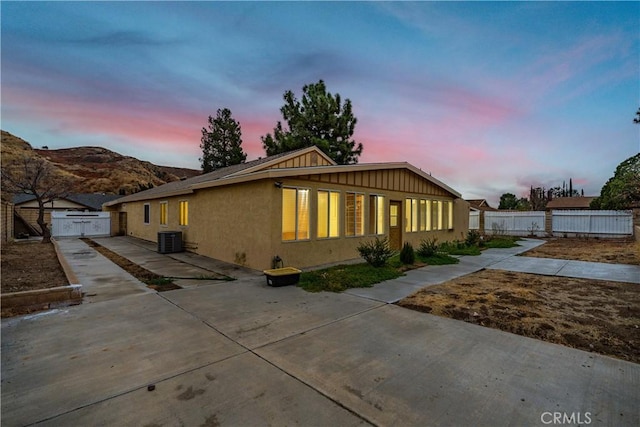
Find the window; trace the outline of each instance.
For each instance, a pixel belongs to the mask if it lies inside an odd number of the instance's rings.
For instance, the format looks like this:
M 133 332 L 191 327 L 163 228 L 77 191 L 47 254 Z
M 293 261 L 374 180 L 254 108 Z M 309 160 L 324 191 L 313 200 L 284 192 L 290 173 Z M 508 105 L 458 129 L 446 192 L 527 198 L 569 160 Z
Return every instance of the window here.
M 318 193 L 318 210 L 317 237 L 320 238 L 339 237 L 340 197 L 340 192 L 325 191 L 319 190 Z
M 168 213 L 168 202 L 160 202 L 160 225 L 167 225 Z
M 419 211 L 419 220 L 420 228 L 419 226 L 420 231 L 431 231 L 430 216 L 430 201 L 422 199 L 424 200 L 420 200 Z
M 450 202 L 444 202 L 446 203 L 448 216 L 447 217 L 448 221 L 446 225 L 447 225 L 447 229 L 451 230 L 454 228 L 453 219 L 453 201 L 448 201 Z
M 441 224 L 440 211 L 441 213 L 440 206 L 441 202 L 437 201 L 432 201 L 431 204 L 431 229 L 434 230 L 439 230 L 439 224 Z
M 364 203 L 364 195 L 355 193 L 346 193 L 346 201 L 345 212 L 346 216 L 345 233 L 348 236 L 358 236 L 364 234 L 364 215 L 363 211 Z
M 179 204 L 179 225 L 184 226 L 188 226 L 188 201 L 180 201 Z
M 398 205 L 392 204 L 390 204 L 390 227 L 398 227 Z
M 282 240 L 287 241 L 304 240 L 309 239 L 309 189 L 284 188 L 282 195 Z
M 149 203 L 145 203 L 143 206 L 143 223 L 145 224 L 149 224 L 150 222 L 150 205 Z
M 405 199 L 405 232 L 413 232 L 418 231 L 418 199 Z
M 385 209 L 384 196 L 370 195 L 369 198 L 369 234 L 375 234 L 379 235 L 385 233 L 385 224 L 384 217 Z

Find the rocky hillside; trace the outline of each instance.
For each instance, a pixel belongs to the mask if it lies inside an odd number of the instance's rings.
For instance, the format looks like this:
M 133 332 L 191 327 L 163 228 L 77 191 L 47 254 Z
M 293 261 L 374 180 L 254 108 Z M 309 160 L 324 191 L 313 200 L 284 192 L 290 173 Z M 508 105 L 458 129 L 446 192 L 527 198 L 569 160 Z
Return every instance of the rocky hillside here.
M 53 165 L 56 173 L 69 177 L 75 184 L 72 192 L 85 193 L 93 193 L 130 194 L 139 190 L 161 185 L 165 183 L 201 174 L 200 170 L 155 165 L 149 162 L 122 155 L 101 147 L 80 147 L 54 150 L 44 149 L 34 149 L 27 141 L 2 130 L 1 141 L 2 167 L 14 160 L 26 156 L 30 158 L 42 157 Z

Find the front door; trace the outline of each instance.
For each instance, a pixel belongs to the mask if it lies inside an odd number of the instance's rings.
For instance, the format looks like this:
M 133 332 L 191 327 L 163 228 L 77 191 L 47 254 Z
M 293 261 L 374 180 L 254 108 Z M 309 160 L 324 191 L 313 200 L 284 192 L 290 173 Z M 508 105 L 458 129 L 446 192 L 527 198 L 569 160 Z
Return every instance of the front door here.
M 402 217 L 402 203 L 399 201 L 390 201 L 389 210 L 389 245 L 392 250 L 400 250 L 402 246 L 402 231 L 401 227 L 402 223 L 401 219 Z

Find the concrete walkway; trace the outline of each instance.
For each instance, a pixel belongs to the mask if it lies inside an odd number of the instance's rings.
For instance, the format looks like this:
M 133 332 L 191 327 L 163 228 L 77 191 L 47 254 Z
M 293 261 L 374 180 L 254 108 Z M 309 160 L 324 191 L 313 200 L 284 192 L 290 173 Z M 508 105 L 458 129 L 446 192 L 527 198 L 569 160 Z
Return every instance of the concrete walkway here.
M 519 258 L 515 256 L 543 244 L 544 240 L 532 239 L 521 239 L 518 246 L 512 248 L 498 249 L 487 249 L 477 256 L 461 256 L 459 264 L 430 266 L 408 271 L 405 276 L 379 283 L 370 288 L 358 288 L 348 289 L 345 293 L 388 303 L 394 303 L 428 285 L 440 284 L 458 277 L 478 271 L 505 260 L 511 260 Z
M 134 298 L 125 292 L 122 297 L 2 321 L 2 425 L 192 425 L 197 426 L 326 425 L 471 425 L 480 426 L 543 425 L 543 414 L 558 412 L 590 417 L 590 425 L 639 426 L 640 365 L 453 320 L 420 313 L 354 294 L 308 293 L 296 287 L 270 288 L 260 276 L 248 270 L 246 277 L 232 282 L 214 281 L 207 285 L 160 293 L 144 293 Z M 459 266 L 494 264 L 505 257 L 490 253 L 483 257 L 464 257 Z M 163 256 L 165 263 L 153 263 L 156 255 L 149 251 L 148 268 L 180 264 L 173 257 Z M 135 252 L 128 239 L 104 239 Z M 78 261 L 76 273 L 91 267 Z M 80 246 L 70 253 L 84 253 Z M 120 269 L 111 265 L 112 275 Z

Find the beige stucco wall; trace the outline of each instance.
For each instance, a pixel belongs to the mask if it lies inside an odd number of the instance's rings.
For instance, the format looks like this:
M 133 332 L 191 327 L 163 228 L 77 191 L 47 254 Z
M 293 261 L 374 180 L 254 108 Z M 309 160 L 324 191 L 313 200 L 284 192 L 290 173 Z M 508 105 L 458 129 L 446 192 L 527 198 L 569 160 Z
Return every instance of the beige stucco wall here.
M 270 263 L 269 239 L 272 222 L 270 217 L 273 194 L 275 187 L 272 182 L 267 180 L 238 185 L 199 190 L 191 194 L 141 202 L 128 202 L 119 209 L 127 214 L 127 234 L 136 237 L 155 242 L 159 231 L 182 231 L 185 247 L 189 250 L 214 258 L 234 263 L 242 264 L 255 268 L 266 268 Z M 179 226 L 179 204 L 182 200 L 187 201 L 189 206 L 189 226 Z M 168 217 L 166 226 L 159 225 L 160 202 L 168 202 Z M 144 203 L 150 204 L 150 224 L 143 224 Z
M 286 179 L 278 180 L 283 187 L 311 188 L 310 221 L 311 240 L 283 242 L 281 234 L 282 210 L 282 191 L 271 178 L 258 181 L 198 190 L 191 194 L 141 202 L 129 202 L 120 206 L 120 211 L 127 214 L 127 234 L 132 236 L 156 242 L 158 231 L 182 231 L 186 248 L 200 254 L 232 263 L 243 264 L 254 269 L 267 269 L 272 267 L 272 258 L 277 255 L 282 258 L 285 265 L 302 268 L 358 258 L 357 246 L 375 236 L 344 237 L 344 217 L 340 219 L 340 238 L 317 239 L 317 189 L 336 190 L 341 193 L 341 212 L 344 216 L 345 192 L 354 191 L 365 194 L 365 232 L 368 231 L 368 196 L 373 194 L 385 196 L 386 233 L 380 238 L 388 235 L 388 208 L 390 200 L 404 201 L 407 197 L 454 201 L 454 230 L 406 233 L 402 227 L 402 239 L 417 248 L 423 239 L 435 237 L 441 242 L 465 238 L 468 229 L 469 205 L 466 201 L 449 196 L 402 192 L 299 179 Z M 180 200 L 189 201 L 189 226 L 178 225 Z M 160 202 L 168 202 L 168 225 L 159 226 Z M 143 207 L 146 202 L 150 204 L 150 224 L 143 224 Z
M 407 198 L 454 201 L 454 230 L 448 230 L 413 232 L 405 232 L 403 221 L 402 232 L 402 242 L 409 242 L 417 249 L 423 239 L 436 237 L 440 242 L 464 239 L 468 231 L 469 211 L 469 203 L 459 198 L 437 196 L 421 193 L 409 193 L 394 191 L 387 191 L 374 189 L 301 180 L 288 179 L 283 181 L 283 186 L 290 187 L 311 188 L 311 239 L 307 241 L 297 241 L 283 242 L 281 238 L 281 217 L 282 213 L 281 194 L 279 190 L 275 192 L 274 197 L 271 234 L 272 248 L 272 257 L 278 254 L 283 260 L 285 265 L 302 268 L 354 259 L 360 257 L 357 248 L 362 242 L 371 240 L 377 236 L 367 234 L 355 237 L 344 237 L 344 217 L 340 223 L 340 238 L 324 239 L 315 238 L 317 234 L 316 213 L 316 194 L 318 189 L 326 189 L 341 191 L 341 210 L 344 214 L 345 192 L 354 191 L 365 194 L 365 234 L 368 230 L 368 195 L 380 195 L 385 196 L 386 233 L 379 238 L 388 236 L 388 221 L 389 201 L 394 200 L 403 202 Z

